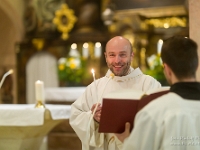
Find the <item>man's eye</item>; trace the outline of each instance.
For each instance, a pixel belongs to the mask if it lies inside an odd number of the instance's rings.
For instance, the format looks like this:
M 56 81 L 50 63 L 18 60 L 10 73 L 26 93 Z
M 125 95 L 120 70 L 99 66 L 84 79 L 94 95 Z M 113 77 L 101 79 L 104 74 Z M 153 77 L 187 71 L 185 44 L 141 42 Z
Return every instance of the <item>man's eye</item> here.
M 121 57 L 126 57 L 126 54 L 120 54 Z
M 113 54 L 108 55 L 111 57 L 112 57 L 116 56 Z

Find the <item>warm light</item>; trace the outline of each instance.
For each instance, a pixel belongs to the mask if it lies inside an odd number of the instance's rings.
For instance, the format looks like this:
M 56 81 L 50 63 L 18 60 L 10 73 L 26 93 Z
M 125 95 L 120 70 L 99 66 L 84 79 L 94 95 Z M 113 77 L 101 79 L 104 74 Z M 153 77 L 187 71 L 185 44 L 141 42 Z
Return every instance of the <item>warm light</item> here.
M 161 39 L 160 38 L 157 44 L 157 54 L 160 55 L 163 43 L 163 40 Z
M 8 74 L 12 74 L 14 71 L 12 69 L 8 71 Z
M 89 44 L 88 43 L 84 43 L 83 46 L 83 48 L 88 48 L 89 46 Z
M 161 44 L 163 44 L 163 40 L 161 39 L 159 39 L 158 43 Z
M 164 23 L 164 28 L 169 28 L 169 24 L 168 23 Z
M 96 58 L 100 58 L 101 56 L 102 51 L 101 47 L 101 43 L 100 42 L 96 42 L 95 45 L 95 53 L 94 51 L 95 55 L 94 53 L 95 57 Z
M 95 47 L 99 48 L 100 46 L 101 48 L 101 43 L 100 42 L 96 42 L 95 45 Z
M 78 44 L 74 43 L 71 45 L 71 49 L 77 49 L 77 45 Z
M 94 69 L 91 69 L 91 71 L 93 75 L 93 79 L 96 85 L 95 79 L 96 81 L 95 77 L 95 73 Z
M 95 69 L 91 69 L 92 74 L 94 74 L 95 71 L 93 70 Z

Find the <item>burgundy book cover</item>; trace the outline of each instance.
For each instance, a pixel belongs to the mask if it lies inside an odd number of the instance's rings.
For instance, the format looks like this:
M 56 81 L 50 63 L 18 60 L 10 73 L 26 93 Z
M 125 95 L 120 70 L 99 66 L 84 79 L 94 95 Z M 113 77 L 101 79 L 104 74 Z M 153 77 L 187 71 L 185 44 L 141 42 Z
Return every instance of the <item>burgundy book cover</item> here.
M 162 91 L 160 92 L 154 93 L 141 98 L 140 100 L 128 99 L 118 99 L 104 98 L 102 104 L 102 108 L 101 117 L 99 125 L 99 132 L 102 133 L 120 133 L 124 132 L 126 122 L 130 122 L 131 126 L 131 129 L 132 131 L 134 119 L 138 111 L 141 109 L 151 101 L 158 97 L 168 93 L 170 91 Z
M 120 133 L 124 132 L 126 122 L 130 122 L 131 124 L 131 129 L 134 117 L 136 113 L 139 100 L 121 99 L 108 99 L 104 98 L 102 104 L 102 108 L 101 117 L 99 125 L 99 132 L 108 133 Z

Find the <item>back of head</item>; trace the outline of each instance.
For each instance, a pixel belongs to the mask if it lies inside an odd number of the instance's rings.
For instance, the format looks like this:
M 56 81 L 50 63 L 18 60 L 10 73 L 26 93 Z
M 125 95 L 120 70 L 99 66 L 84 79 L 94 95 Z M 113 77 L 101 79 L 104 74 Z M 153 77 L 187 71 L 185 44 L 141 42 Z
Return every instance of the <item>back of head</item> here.
M 197 44 L 192 40 L 191 39 L 180 36 L 174 36 L 164 41 L 162 48 L 161 55 L 161 56 L 163 63 L 166 63 L 172 70 L 176 76 L 177 78 L 182 79 L 190 77 L 195 77 L 197 68 L 198 66 L 198 61 Z

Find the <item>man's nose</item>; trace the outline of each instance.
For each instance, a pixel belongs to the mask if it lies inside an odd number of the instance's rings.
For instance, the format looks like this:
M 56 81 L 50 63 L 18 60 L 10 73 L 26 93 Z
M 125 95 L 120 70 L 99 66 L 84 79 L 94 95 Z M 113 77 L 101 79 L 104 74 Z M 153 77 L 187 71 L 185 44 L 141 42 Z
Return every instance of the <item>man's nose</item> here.
M 119 61 L 121 60 L 120 56 L 117 55 L 115 58 L 115 63 L 121 62 Z

